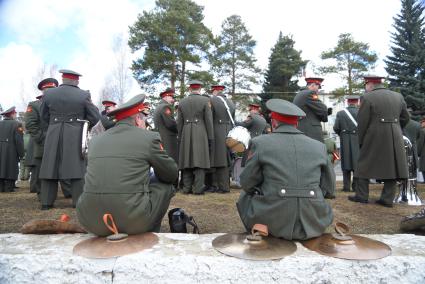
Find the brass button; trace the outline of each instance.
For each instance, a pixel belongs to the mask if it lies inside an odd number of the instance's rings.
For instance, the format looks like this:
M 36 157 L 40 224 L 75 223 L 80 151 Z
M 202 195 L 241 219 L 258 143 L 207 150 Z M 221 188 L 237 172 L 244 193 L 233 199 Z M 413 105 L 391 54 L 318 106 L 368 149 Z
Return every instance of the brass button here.
M 281 189 L 281 192 L 283 195 L 286 194 L 286 190 L 285 189 Z
M 314 196 L 315 192 L 314 194 L 314 191 L 310 191 L 310 195 L 313 196 Z

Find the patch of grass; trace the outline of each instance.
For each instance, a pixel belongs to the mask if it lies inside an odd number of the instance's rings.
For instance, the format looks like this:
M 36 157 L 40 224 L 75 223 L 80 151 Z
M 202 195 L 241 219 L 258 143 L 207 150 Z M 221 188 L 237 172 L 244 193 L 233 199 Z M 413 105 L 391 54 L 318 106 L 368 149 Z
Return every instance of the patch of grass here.
M 354 193 L 342 192 L 342 184 L 338 181 L 336 199 L 329 200 L 334 212 L 334 221 L 340 221 L 349 225 L 353 233 L 364 234 L 387 234 L 402 233 L 399 229 L 399 223 L 402 217 L 419 211 L 423 206 L 394 205 L 394 208 L 386 208 L 373 203 L 378 199 L 383 185 L 370 184 L 370 204 L 352 203 L 346 198 Z M 199 196 L 177 193 L 171 202 L 170 209 L 177 207 L 183 208 L 187 214 L 192 215 L 200 228 L 201 233 L 232 233 L 243 232 L 244 228 L 240 220 L 235 204 L 239 196 L 240 189 L 233 189 L 227 194 L 209 193 Z M 21 182 L 16 193 L 0 193 L 0 233 L 18 232 L 22 225 L 33 219 L 59 219 L 62 214 L 68 214 L 73 222 L 77 222 L 76 212 L 71 205 L 71 199 L 65 199 L 59 190 L 58 197 L 55 203 L 55 208 L 51 210 L 41 211 L 36 194 L 29 193 L 28 182 Z M 162 223 L 161 232 L 169 232 L 168 220 L 166 215 Z M 421 197 L 425 199 L 425 184 L 418 184 L 418 190 Z M 333 230 L 328 227 L 328 231 Z

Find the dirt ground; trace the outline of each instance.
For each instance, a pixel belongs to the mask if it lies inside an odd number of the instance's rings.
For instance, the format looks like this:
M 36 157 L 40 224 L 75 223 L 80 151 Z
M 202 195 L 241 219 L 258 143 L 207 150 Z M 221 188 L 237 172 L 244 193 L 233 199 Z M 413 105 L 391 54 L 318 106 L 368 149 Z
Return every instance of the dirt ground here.
M 337 190 L 336 199 L 330 201 L 335 216 L 334 221 L 340 221 L 349 225 L 353 233 L 374 234 L 389 234 L 400 233 L 399 224 L 402 217 L 419 211 L 423 206 L 396 205 L 391 209 L 374 204 L 374 200 L 378 199 L 383 185 L 370 185 L 370 204 L 364 204 L 354 203 L 347 200 L 347 196 L 353 194 L 341 192 L 342 184 L 337 182 Z M 202 196 L 177 194 L 171 201 L 170 209 L 177 207 L 183 208 L 188 214 L 194 216 L 201 233 L 235 233 L 245 231 L 238 215 L 235 204 L 238 198 L 240 190 L 232 189 L 230 194 L 208 193 Z M 77 222 L 75 209 L 71 208 L 71 199 L 65 199 L 59 191 L 54 210 L 41 211 L 36 194 L 29 193 L 28 182 L 21 182 L 16 193 L 0 193 L 0 233 L 19 232 L 22 225 L 33 219 L 59 219 L 62 214 L 66 213 L 71 217 L 71 221 Z M 169 232 L 168 220 L 165 215 L 160 232 Z M 425 184 L 419 184 L 418 189 L 420 197 L 425 198 Z

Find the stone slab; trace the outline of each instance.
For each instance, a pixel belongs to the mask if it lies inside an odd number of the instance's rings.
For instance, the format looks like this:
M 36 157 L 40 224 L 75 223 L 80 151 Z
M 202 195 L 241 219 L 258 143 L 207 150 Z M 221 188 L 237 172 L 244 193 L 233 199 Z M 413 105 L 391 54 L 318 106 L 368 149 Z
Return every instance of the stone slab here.
M 77 243 L 92 236 L 80 234 L 68 235 L 36 235 L 6 234 L 0 235 L 0 283 L 272 283 L 414 283 L 425 283 L 425 237 L 406 234 L 392 235 L 368 235 L 368 237 L 381 241 L 391 246 L 393 255 L 383 259 L 371 261 L 352 261 L 326 257 L 310 251 L 298 243 L 296 253 L 281 260 L 273 261 L 253 261 L 237 259 L 220 254 L 211 245 L 212 240 L 222 234 L 210 234 L 200 235 L 159 233 L 159 243 L 151 249 L 130 255 L 108 259 L 89 259 L 73 255 L 72 250 Z

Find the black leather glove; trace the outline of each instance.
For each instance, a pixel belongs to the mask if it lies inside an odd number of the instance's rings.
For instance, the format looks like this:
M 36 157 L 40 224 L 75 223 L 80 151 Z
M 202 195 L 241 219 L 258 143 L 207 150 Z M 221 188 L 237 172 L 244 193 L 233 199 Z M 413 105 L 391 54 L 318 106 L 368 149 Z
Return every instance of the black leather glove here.
M 328 108 L 327 111 L 328 115 L 332 115 L 333 109 L 334 108 Z

